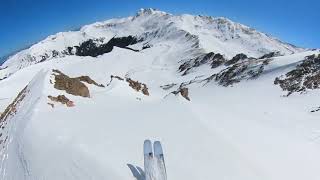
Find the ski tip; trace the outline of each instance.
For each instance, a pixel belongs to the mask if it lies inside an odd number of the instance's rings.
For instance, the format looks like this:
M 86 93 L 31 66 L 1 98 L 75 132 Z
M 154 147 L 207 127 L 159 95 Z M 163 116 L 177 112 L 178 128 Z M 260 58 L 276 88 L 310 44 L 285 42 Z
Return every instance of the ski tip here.
M 151 140 L 147 139 L 144 141 L 144 144 L 149 144 L 150 143 L 151 145 Z
M 153 145 L 154 150 L 154 154 L 157 155 L 163 155 L 163 151 L 162 146 L 160 141 L 155 141 Z
M 152 150 L 152 144 L 150 140 L 148 139 L 144 141 L 144 154 L 147 155 L 152 155 L 153 151 Z

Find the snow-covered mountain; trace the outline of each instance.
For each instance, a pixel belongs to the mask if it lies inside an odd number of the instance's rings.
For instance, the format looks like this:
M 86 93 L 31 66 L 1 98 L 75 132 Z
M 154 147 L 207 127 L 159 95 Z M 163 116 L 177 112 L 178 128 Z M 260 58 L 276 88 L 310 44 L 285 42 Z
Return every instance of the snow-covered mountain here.
M 0 173 L 0 180 L 33 180 L 112 179 L 119 180 L 138 179 L 130 167 L 137 166 L 143 168 L 142 144 L 145 139 L 161 140 L 164 147 L 168 179 L 210 179 L 247 180 L 266 179 L 319 180 L 318 166 L 320 159 L 319 150 L 320 114 L 320 51 L 296 47 L 248 27 L 225 18 L 187 15 L 174 15 L 152 9 L 142 9 L 135 15 L 127 18 L 113 19 L 84 26 L 78 31 L 57 33 L 8 58 L 0 68 Z
M 231 58 L 237 54 L 242 53 L 246 54 L 251 57 L 258 57 L 271 52 L 278 51 L 284 55 L 290 54 L 303 51 L 304 49 L 282 42 L 277 39 L 260 32 L 241 24 L 233 22 L 226 18 L 216 18 L 204 16 L 183 15 L 177 16 L 152 9 L 141 9 L 135 16 L 119 19 L 113 19 L 88 25 L 83 27 L 78 31 L 62 32 L 51 36 L 27 49 L 20 52 L 9 58 L 1 67 L 9 67 L 5 74 L 0 74 L 0 78 L 7 77 L 21 68 L 57 57 L 62 57 L 70 54 L 67 48 L 78 46 L 82 43 L 91 39 L 98 40 L 106 43 L 113 37 L 121 37 L 134 36 L 142 40 L 142 44 L 155 45 L 159 42 L 168 41 L 179 43 L 180 49 L 189 51 L 192 47 L 192 52 L 184 52 L 180 60 L 194 57 L 196 54 L 203 53 L 213 52 L 222 54 L 228 58 Z

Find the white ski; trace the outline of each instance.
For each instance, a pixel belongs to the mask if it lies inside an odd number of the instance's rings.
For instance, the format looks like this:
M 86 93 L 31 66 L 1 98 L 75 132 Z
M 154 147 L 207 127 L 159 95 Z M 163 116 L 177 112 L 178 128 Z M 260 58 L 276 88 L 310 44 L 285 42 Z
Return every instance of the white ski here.
M 153 145 L 154 150 L 155 164 L 156 168 L 158 172 L 156 173 L 157 175 L 157 180 L 167 180 L 166 166 L 165 165 L 164 156 L 162 146 L 160 142 L 161 141 L 155 141 Z
M 144 166 L 145 176 L 145 180 L 156 180 L 152 177 L 154 177 L 153 172 L 153 157 L 152 144 L 150 140 L 145 140 L 144 143 L 143 152 L 144 150 Z

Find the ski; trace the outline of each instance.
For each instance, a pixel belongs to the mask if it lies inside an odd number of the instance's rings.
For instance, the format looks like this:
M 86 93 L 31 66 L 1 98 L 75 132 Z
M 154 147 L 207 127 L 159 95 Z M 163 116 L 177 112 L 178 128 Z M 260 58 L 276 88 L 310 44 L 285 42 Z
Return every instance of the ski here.
M 143 148 L 144 156 L 144 166 L 145 176 L 145 180 L 153 180 L 153 174 L 152 176 L 153 170 L 153 157 L 152 144 L 150 140 L 146 140 L 145 139 Z
M 167 180 L 166 165 L 165 167 L 164 155 L 161 143 L 159 142 L 161 141 L 155 141 L 153 145 L 154 151 L 154 156 L 156 160 L 154 161 L 156 161 L 156 165 L 159 172 L 160 173 L 158 173 L 160 177 L 159 177 L 160 179 L 158 180 Z

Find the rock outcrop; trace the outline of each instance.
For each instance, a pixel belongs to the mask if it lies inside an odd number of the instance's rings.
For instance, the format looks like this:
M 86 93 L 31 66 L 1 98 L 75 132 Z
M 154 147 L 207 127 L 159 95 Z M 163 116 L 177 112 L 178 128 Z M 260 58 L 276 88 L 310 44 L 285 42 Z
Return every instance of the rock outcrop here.
M 260 57 L 258 58 L 260 59 L 271 58 L 281 56 L 283 55 L 278 51 L 275 52 L 271 52 L 264 55 Z
M 175 95 L 178 95 L 179 94 L 187 100 L 190 101 L 189 95 L 189 91 L 187 87 L 184 87 L 183 86 L 179 87 L 176 91 L 171 92 Z
M 86 82 L 86 83 L 95 85 L 99 87 L 106 87 L 102 84 L 99 84 L 93 80 L 88 76 L 79 76 L 81 77 L 77 77 L 75 78 L 82 82 Z
M 149 96 L 148 86 L 147 88 L 146 84 L 136 81 L 135 81 L 130 78 L 126 78 L 126 82 L 128 82 L 130 87 L 139 92 L 140 90 L 144 95 Z
M 290 71 L 284 75 L 281 76 L 276 78 L 274 82 L 275 85 L 279 85 L 284 91 L 288 91 L 287 97 L 288 96 L 295 92 L 300 92 L 300 93 L 304 92 L 309 89 L 319 89 L 320 87 L 320 54 L 317 55 L 313 54 L 315 55 L 308 56 L 298 65 L 297 65 L 295 69 Z
M 122 48 L 124 48 L 135 51 L 139 51 L 128 47 L 130 45 L 132 45 L 142 41 L 142 39 L 138 39 L 137 37 L 132 36 L 129 36 L 125 37 L 114 37 L 107 42 L 108 43 L 103 43 L 103 40 L 99 39 L 90 39 L 82 43 L 78 46 L 72 47 L 68 47 L 72 49 L 68 52 L 72 53 L 72 50 L 75 49 L 75 53 L 74 54 L 78 56 L 89 56 L 96 57 L 103 54 L 108 53 L 112 51 L 114 46 Z
M 71 78 L 60 71 L 58 70 L 53 70 L 54 74 L 53 74 L 55 78 L 54 87 L 55 88 L 59 90 L 63 90 L 67 92 L 69 94 L 76 95 L 74 96 L 90 97 L 90 95 L 88 87 L 77 78 Z
M 320 111 L 320 107 L 317 107 L 317 108 L 310 111 L 310 112 L 314 113 L 312 112 L 316 112 Z
M 189 60 L 180 65 L 178 69 L 179 69 L 179 72 L 183 72 L 182 76 L 188 74 L 191 69 L 197 67 L 201 66 L 199 65 L 207 64 L 211 66 L 211 68 L 215 68 L 221 65 L 226 62 L 226 60 L 222 54 L 210 52 L 210 53 L 200 55 L 195 58 Z
M 148 96 L 150 95 L 147 85 L 144 83 L 142 83 L 138 81 L 132 80 L 131 78 L 127 77 L 128 78 L 123 78 L 119 76 L 117 76 L 111 75 L 111 79 L 107 86 L 109 86 L 112 82 L 115 79 L 120 81 L 124 81 L 124 80 L 128 83 L 131 88 L 138 92 L 142 91 L 140 92 L 145 95 Z
M 248 59 L 247 55 L 246 55 L 242 53 L 238 54 L 235 56 L 230 60 L 224 63 L 226 64 L 224 65 L 228 66 L 236 63 L 242 60 Z
M 48 97 L 51 101 L 56 102 L 58 102 L 64 104 L 68 107 L 72 107 L 75 106 L 73 101 L 69 100 L 65 95 L 58 95 L 57 97 L 51 96 L 49 95 Z M 53 107 L 55 106 L 53 104 L 49 104 Z
M 4 123 L 6 122 L 7 118 L 16 113 L 16 108 L 19 103 L 25 98 L 27 91 L 27 85 L 23 90 L 22 89 L 12 103 L 8 105 L 6 109 L 5 109 L 3 113 L 1 113 L 0 118 L 0 128 L 4 128 Z
M 229 86 L 239 82 L 242 80 L 256 79 L 259 75 L 261 75 L 264 69 L 264 66 L 268 65 L 271 60 L 272 62 L 272 59 L 268 59 L 260 60 L 250 58 L 239 62 L 223 70 L 218 73 L 214 74 L 204 80 L 208 83 L 213 80 L 217 82 L 218 82 L 219 85 L 225 86 Z

